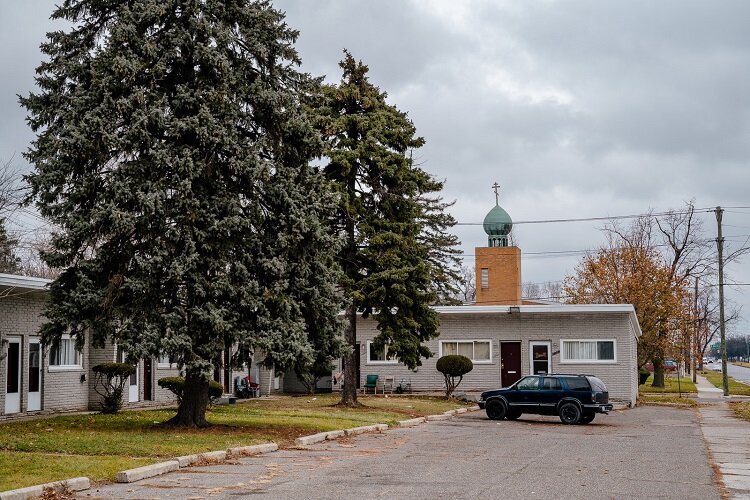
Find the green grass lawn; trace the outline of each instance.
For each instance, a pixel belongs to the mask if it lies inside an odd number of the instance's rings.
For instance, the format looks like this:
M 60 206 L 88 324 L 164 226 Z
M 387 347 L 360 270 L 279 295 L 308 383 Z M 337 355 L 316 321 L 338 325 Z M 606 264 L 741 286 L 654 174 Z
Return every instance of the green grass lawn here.
M 639 386 L 639 393 L 679 393 L 677 376 L 665 376 L 665 387 L 663 388 L 652 387 L 653 379 L 653 374 L 647 380 L 645 384 Z M 690 378 L 679 378 L 679 385 L 683 393 L 696 393 L 697 391 L 695 385 Z
M 676 395 L 668 394 L 658 394 L 652 393 L 650 394 L 641 394 L 639 397 L 639 404 L 652 405 L 662 405 L 686 407 L 697 407 L 698 405 L 697 401 L 687 396 L 680 397 Z
M 729 393 L 732 395 L 741 395 L 750 396 L 750 385 L 738 381 L 729 376 L 728 380 L 729 384 Z M 723 388 L 722 376 L 721 372 L 705 371 L 701 373 L 708 381 L 718 388 Z
M 734 412 L 736 416 L 745 420 L 750 421 L 750 401 L 737 402 L 735 401 L 733 402 L 729 402 L 730 407 Z
M 339 396 L 329 394 L 313 397 L 284 397 L 272 400 L 256 399 L 237 405 L 212 407 L 206 416 L 213 427 L 201 430 L 179 430 L 161 425 L 174 415 L 174 411 L 157 410 L 127 411 L 114 416 L 95 414 L 58 417 L 0 424 L 0 491 L 85 475 L 95 481 L 111 481 L 117 471 L 136 467 L 178 456 L 274 441 L 282 446 L 290 444 L 297 437 L 318 432 L 378 423 L 394 423 L 398 420 L 442 412 L 462 406 L 460 402 L 428 397 L 361 397 L 362 407 L 353 409 L 336 406 Z

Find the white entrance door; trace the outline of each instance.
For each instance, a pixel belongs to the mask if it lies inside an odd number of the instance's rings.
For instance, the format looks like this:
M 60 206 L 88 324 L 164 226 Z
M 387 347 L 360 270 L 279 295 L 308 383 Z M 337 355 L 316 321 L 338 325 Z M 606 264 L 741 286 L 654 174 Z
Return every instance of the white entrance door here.
M 551 359 L 551 342 L 530 342 L 529 355 L 530 353 L 530 373 L 544 375 L 552 372 Z
M 8 338 L 8 348 L 6 360 L 6 384 L 5 407 L 5 414 L 17 413 L 20 412 L 21 367 L 21 338 Z
M 28 366 L 29 373 L 28 380 L 29 385 L 28 390 L 27 411 L 37 411 L 41 410 L 41 378 L 42 374 L 41 367 L 41 347 L 39 338 L 31 338 L 29 341 Z
M 134 373 L 130 376 L 128 396 L 128 402 L 135 402 L 139 401 L 139 388 L 138 366 L 136 363 L 136 369 Z
M 128 402 L 135 402 L 139 401 L 139 390 L 138 363 L 135 366 L 136 369 L 133 375 L 131 375 L 129 379 L 128 390 Z M 127 358 L 127 352 L 122 349 L 117 348 L 116 353 L 116 361 L 121 363 L 126 362 Z

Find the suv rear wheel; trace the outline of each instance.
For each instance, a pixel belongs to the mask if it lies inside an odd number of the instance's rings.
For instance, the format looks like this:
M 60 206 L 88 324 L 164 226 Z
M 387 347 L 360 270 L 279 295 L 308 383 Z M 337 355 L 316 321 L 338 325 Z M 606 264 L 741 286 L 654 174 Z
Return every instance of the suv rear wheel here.
M 487 402 L 486 409 L 486 413 L 488 417 L 493 420 L 501 420 L 505 417 L 507 412 L 507 406 L 503 401 L 496 399 Z
M 580 409 L 578 405 L 572 402 L 568 402 L 562 404 L 559 409 L 559 415 L 560 419 L 564 424 L 571 425 L 578 423 L 581 418 L 582 414 Z

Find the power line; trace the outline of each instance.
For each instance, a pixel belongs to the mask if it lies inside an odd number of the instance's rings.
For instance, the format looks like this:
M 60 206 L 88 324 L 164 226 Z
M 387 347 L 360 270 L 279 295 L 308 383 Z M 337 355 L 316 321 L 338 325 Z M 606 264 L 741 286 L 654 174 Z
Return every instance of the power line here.
M 691 211 L 665 211 L 667 212 L 623 215 L 607 216 L 576 218 L 554 219 L 514 221 L 512 225 L 527 224 L 556 223 L 578 222 L 601 221 L 627 219 L 646 217 L 660 217 L 670 215 L 685 215 L 691 213 Z M 714 208 L 700 208 L 692 210 L 693 213 L 706 213 L 713 212 Z M 464 225 L 468 226 L 483 225 L 483 223 L 475 222 L 459 222 L 455 225 Z

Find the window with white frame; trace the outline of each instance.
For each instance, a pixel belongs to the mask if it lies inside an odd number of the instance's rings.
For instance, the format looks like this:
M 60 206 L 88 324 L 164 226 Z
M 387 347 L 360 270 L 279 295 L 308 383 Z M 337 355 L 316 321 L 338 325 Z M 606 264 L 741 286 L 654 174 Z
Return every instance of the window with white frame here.
M 176 364 L 173 357 L 168 354 L 163 354 L 158 357 L 157 363 L 157 368 L 172 368 L 176 366 Z
M 491 363 L 491 342 L 488 340 L 469 340 L 467 341 L 441 341 L 440 346 L 440 356 L 451 355 L 462 355 L 470 359 L 475 363 Z
M 377 349 L 371 341 L 367 341 L 367 362 L 370 364 L 395 364 L 398 362 L 393 354 L 388 352 L 388 345 L 383 346 L 383 348 Z
M 489 273 L 489 269 L 487 268 L 482 268 L 481 271 L 481 287 L 484 289 L 488 288 Z
M 607 339 L 603 340 L 562 340 L 561 359 L 561 363 L 612 363 L 616 361 L 616 342 L 612 339 Z
M 51 368 L 82 368 L 80 352 L 75 348 L 75 339 L 70 338 L 70 336 L 64 336 L 56 342 L 51 345 L 49 356 L 49 364 Z

